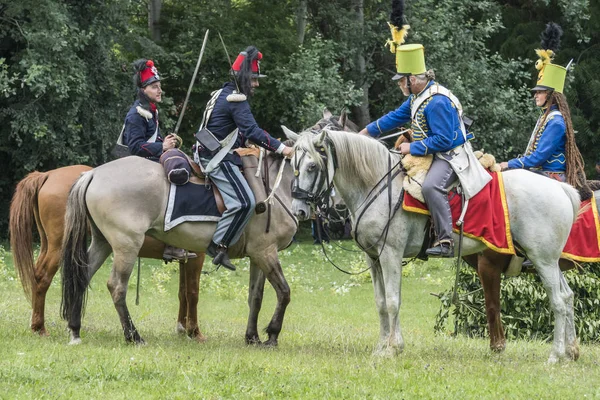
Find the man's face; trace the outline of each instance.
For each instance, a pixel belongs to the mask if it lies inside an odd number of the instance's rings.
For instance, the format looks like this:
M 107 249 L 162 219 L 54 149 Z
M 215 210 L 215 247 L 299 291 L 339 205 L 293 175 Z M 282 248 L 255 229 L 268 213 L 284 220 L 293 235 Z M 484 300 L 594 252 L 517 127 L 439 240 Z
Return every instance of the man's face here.
M 257 78 L 252 78 L 251 81 L 251 95 L 254 95 L 255 89 L 255 88 L 259 87 L 259 79 Z
M 409 96 L 410 94 L 407 81 L 410 78 L 406 76 L 403 76 L 403 77 L 399 79 L 398 84 L 404 96 Z
M 157 103 L 161 102 L 162 98 L 162 92 L 160 80 L 147 86 L 142 89 L 143 90 L 145 94 L 152 103 Z

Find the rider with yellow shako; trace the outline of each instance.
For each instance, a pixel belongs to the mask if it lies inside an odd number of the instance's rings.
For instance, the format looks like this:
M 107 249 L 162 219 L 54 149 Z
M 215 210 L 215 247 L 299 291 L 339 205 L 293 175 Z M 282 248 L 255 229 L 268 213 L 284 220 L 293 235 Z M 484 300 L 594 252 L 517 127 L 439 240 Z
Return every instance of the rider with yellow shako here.
M 437 239 L 432 247 L 426 250 L 426 254 L 433 257 L 454 257 L 451 210 L 448 199 L 448 188 L 459 178 L 466 198 L 473 197 L 492 179 L 478 162 L 470 162 L 474 157 L 469 141 L 472 137 L 467 131 L 461 117 L 462 109 L 459 101 L 449 90 L 435 82 L 433 71 L 425 69 L 424 48 L 421 44 L 403 44 L 409 25 L 403 25 L 401 11 L 399 16 L 392 11 L 392 32 L 391 51 L 396 54 L 396 67 L 397 73 L 392 79 L 398 81 L 402 93 L 409 98 L 397 109 L 369 124 L 359 133 L 376 137 L 386 132 L 396 129 L 410 121 L 414 141 L 410 143 L 402 143 L 400 149 L 401 153 L 417 156 L 435 155 L 422 187 L 422 193 L 431 213 Z
M 541 108 L 541 114 L 532 133 L 524 155 L 499 164 L 503 170 L 510 169 L 526 169 L 562 182 L 567 182 L 579 190 L 583 198 L 592 197 L 585 180 L 584 161 L 575 142 L 575 134 L 572 123 L 568 103 L 563 92 L 567 72 L 566 68 L 552 63 L 562 35 L 562 29 L 556 23 L 549 23 L 542 35 L 541 49 L 535 50 L 539 57 L 536 63 L 536 67 L 539 71 L 537 85 L 532 89 L 536 105 Z
M 259 87 L 259 78 L 266 77 L 260 73 L 259 62 L 263 56 L 254 46 L 250 46 L 238 55 L 232 66 L 232 72 L 235 82 L 225 83 L 221 89 L 214 92 L 207 105 L 199 131 L 196 135 L 197 141 L 194 157 L 222 194 L 226 209 L 218 223 L 212 240 L 207 250 L 215 265 L 221 265 L 231 270 L 236 270 L 227 253 L 227 248 L 238 241 L 254 210 L 255 200 L 253 193 L 240 170 L 242 166 L 241 158 L 234 150 L 245 145 L 247 139 L 267 150 L 279 153 L 287 157 L 291 156 L 293 149 L 285 145 L 258 126 L 251 111 L 248 100 L 254 93 L 255 88 Z

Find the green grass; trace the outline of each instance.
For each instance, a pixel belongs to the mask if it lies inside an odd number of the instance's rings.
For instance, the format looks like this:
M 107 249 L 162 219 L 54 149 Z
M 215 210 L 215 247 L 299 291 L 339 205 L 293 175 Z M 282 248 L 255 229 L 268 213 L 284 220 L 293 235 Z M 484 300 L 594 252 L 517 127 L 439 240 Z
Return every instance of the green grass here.
M 219 271 L 202 277 L 199 311 L 200 328 L 208 338 L 207 343 L 199 344 L 174 333 L 177 308 L 177 273 L 171 268 L 144 259 L 142 271 L 141 304 L 135 307 L 135 272 L 131 280 L 128 304 L 134 320 L 147 346 L 133 346 L 125 343 L 116 312 L 105 285 L 110 268 L 105 265 L 93 279 L 82 329 L 83 344 L 69 347 L 65 324 L 59 317 L 60 289 L 58 276 L 51 288 L 47 303 L 47 326 L 52 336 L 41 338 L 29 332 L 30 308 L 14 275 L 9 254 L 0 259 L 0 399 L 63 398 L 110 399 L 158 398 L 163 399 L 218 398 L 366 398 L 370 399 L 511 398 L 600 398 L 600 348 L 596 345 L 582 345 L 580 361 L 550 366 L 545 363 L 550 351 L 549 343 L 519 341 L 509 343 L 504 354 L 490 354 L 487 340 L 434 335 L 433 328 L 440 301 L 429 293 L 445 291 L 452 283 L 453 273 L 449 264 L 434 261 L 405 268 L 401 313 L 405 352 L 394 358 L 376 358 L 371 354 L 378 337 L 379 326 L 371 285 L 366 276 L 351 279 L 326 263 L 315 245 L 303 244 L 281 253 L 282 264 L 292 290 L 292 296 L 277 349 L 265 349 L 246 346 L 243 339 L 247 320 L 247 261 L 237 261 L 238 272 Z M 341 265 L 354 270 L 365 266 L 361 256 L 330 248 L 331 256 Z M 274 293 L 268 284 L 260 319 L 260 328 L 267 326 L 274 307 Z

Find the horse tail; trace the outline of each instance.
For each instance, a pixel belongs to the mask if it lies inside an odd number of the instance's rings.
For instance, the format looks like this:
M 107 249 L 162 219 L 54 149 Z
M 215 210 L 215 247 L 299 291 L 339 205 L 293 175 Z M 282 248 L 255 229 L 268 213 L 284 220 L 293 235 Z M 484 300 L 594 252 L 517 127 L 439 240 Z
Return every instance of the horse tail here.
M 62 290 L 61 313 L 63 319 L 68 320 L 75 308 L 80 306 L 82 313 L 85 308 L 87 289 L 89 282 L 87 244 L 88 229 L 87 208 L 85 198 L 88 186 L 93 179 L 93 170 L 82 174 L 72 187 L 68 197 L 65 218 L 65 228 L 63 238 L 63 246 L 61 259 L 62 269 Z
M 579 192 L 572 186 L 567 184 L 561 183 L 562 188 L 565 193 L 568 197 L 572 205 L 573 209 L 573 222 L 574 224 L 580 214 L 585 210 L 580 210 L 581 201 Z
M 14 265 L 20 279 L 26 297 L 31 302 L 32 296 L 32 292 L 35 282 L 35 273 L 33 251 L 33 232 L 34 221 L 37 226 L 41 241 L 43 246 L 46 241 L 46 234 L 42 225 L 39 221 L 39 211 L 37 201 L 39 191 L 48 178 L 49 174 L 35 171 L 29 174 L 18 183 L 11 201 L 9 216 L 10 243 L 14 261 Z

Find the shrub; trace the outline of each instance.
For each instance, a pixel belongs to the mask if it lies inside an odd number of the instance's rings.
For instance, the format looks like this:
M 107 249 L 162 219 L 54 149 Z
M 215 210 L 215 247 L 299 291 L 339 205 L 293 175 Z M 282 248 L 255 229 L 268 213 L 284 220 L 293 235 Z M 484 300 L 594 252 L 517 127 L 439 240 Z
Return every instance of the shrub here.
M 554 319 L 546 292 L 537 274 L 523 274 L 517 277 L 503 279 L 501 286 L 501 311 L 505 334 L 508 339 L 520 338 L 552 340 Z M 451 313 L 455 321 L 453 334 L 462 334 L 474 337 L 483 337 L 488 335 L 483 292 L 476 270 L 469 268 L 463 268 L 460 273 L 458 287 L 459 305 L 450 311 L 452 303 L 452 288 L 440 294 L 441 306 L 436 318 L 435 331 L 444 332 L 448 319 Z M 591 263 L 585 265 L 583 270 L 574 270 L 565 272 L 565 277 L 574 294 L 575 324 L 580 342 L 596 342 L 600 340 L 600 263 Z

